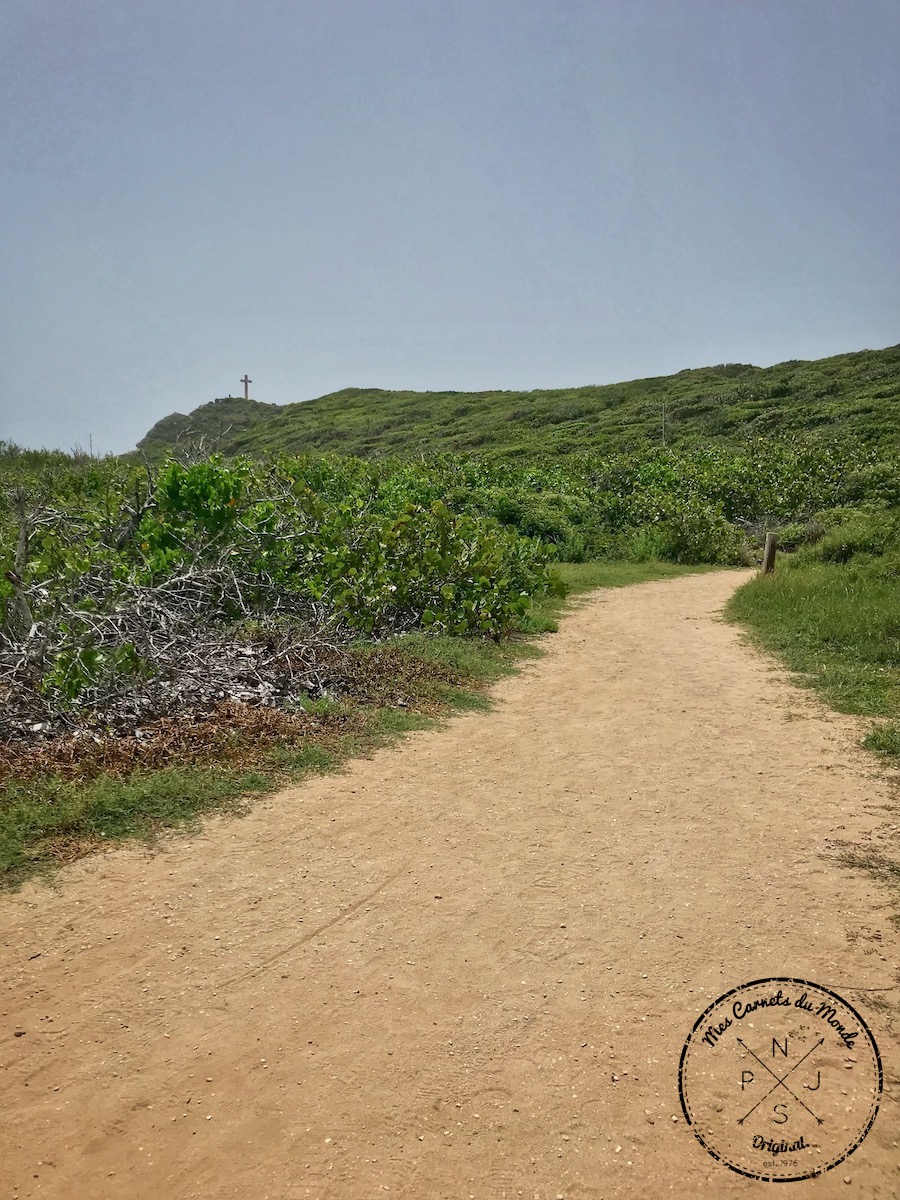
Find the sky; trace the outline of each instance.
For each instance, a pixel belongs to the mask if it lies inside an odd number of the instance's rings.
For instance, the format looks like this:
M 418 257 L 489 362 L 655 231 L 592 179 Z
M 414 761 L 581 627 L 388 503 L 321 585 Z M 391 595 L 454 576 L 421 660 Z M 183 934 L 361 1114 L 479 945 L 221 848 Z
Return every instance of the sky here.
M 900 341 L 900 168 L 900 3 L 883 0 L 0 0 L 0 439 L 32 447 L 125 452 L 160 418 L 241 391 L 245 371 L 255 399 L 284 405 L 348 387 L 448 390 L 519 389 L 600 384 L 726 362 L 773 363 L 891 345 Z

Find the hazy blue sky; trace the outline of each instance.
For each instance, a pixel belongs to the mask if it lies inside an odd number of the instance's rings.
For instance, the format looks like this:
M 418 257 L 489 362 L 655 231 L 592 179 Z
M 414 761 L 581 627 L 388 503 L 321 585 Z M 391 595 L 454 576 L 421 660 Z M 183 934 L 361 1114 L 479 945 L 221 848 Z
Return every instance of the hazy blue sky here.
M 255 398 L 283 404 L 353 385 L 426 389 L 532 388 L 609 382 L 726 361 L 767 363 L 895 344 L 900 338 L 898 119 L 900 3 L 888 0 L 1 0 L 0 5 L 0 233 L 4 284 L 0 355 L 0 438 L 33 445 L 127 450 L 160 417 L 242 389 L 238 379 L 249 371 Z

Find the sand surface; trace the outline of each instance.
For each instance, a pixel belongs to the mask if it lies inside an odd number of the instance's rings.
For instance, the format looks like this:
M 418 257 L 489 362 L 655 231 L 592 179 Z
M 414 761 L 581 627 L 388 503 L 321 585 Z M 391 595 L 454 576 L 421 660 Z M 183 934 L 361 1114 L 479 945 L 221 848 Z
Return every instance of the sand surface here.
M 199 834 L 169 838 L 160 850 L 115 849 L 0 899 L 0 1095 L 0 1197 L 372 1200 L 382 1196 L 477 1200 L 783 1194 L 776 1185 L 742 1177 L 717 1163 L 695 1140 L 679 1107 L 678 1066 L 684 1040 L 707 1004 L 742 982 L 770 976 L 800 977 L 829 986 L 859 1009 L 879 1043 L 886 1081 L 881 1110 L 861 1148 L 825 1177 L 788 1186 L 791 1198 L 899 1196 L 900 936 L 881 886 L 828 858 L 836 844 L 879 845 L 891 823 L 891 783 L 856 744 L 860 732 L 851 719 L 830 713 L 716 616 L 744 573 L 717 572 L 595 593 L 567 614 L 543 657 L 496 687 L 493 712 L 454 717 L 444 729 L 414 734 L 340 775 L 318 779 L 260 802 L 242 819 L 212 819 Z

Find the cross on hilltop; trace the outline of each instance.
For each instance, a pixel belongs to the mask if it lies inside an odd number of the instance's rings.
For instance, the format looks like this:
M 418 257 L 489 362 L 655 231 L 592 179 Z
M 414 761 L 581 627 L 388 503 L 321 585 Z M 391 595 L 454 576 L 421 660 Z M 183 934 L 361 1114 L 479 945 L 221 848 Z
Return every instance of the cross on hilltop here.
M 240 380 L 244 385 L 245 400 L 249 400 L 249 385 L 252 381 L 245 372 L 244 377 Z

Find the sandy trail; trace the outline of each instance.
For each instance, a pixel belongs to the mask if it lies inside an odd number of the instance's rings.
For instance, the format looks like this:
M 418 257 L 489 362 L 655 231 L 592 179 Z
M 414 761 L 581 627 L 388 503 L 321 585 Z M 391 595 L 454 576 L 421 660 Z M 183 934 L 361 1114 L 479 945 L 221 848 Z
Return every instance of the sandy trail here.
M 821 1180 L 793 1184 L 791 1197 L 899 1195 L 898 1039 L 900 937 L 878 886 L 821 856 L 836 839 L 879 839 L 890 789 L 855 743 L 854 723 L 825 711 L 715 616 L 744 574 L 717 572 L 596 594 L 567 616 L 544 657 L 497 687 L 494 712 L 456 717 L 442 730 L 417 734 L 342 773 L 272 797 L 241 820 L 212 820 L 198 836 L 172 839 L 160 853 L 123 848 L 66 868 L 53 890 L 37 883 L 0 900 L 2 975 L 0 1197 L 230 1198 L 538 1198 L 770 1195 L 772 1185 L 744 1178 L 717 1164 L 696 1142 L 680 1114 L 676 1076 L 683 1040 L 708 1002 L 738 983 L 767 976 L 798 976 L 830 986 L 859 1008 L 879 1042 L 887 1081 L 881 1113 L 861 1149 Z

